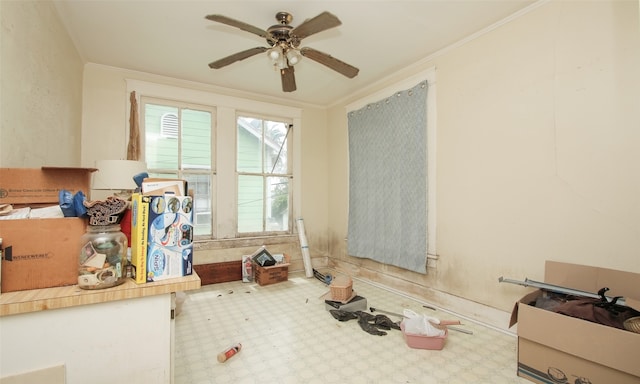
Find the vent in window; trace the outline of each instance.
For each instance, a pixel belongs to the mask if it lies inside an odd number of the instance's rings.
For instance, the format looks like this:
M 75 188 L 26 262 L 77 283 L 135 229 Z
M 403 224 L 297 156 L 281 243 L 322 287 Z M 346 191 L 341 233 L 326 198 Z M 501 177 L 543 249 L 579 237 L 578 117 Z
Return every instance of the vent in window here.
M 161 136 L 168 138 L 178 138 L 178 116 L 173 113 L 165 113 L 161 118 Z

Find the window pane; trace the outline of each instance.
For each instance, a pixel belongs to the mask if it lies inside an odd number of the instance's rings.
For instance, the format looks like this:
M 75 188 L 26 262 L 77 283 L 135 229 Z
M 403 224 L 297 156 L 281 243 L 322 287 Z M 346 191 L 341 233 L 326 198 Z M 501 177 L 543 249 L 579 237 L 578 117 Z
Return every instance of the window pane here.
M 208 235 L 212 233 L 212 212 L 211 179 L 209 175 L 195 174 L 185 174 L 183 179 L 187 180 L 189 190 L 193 191 L 194 197 L 194 212 L 193 216 L 194 226 L 194 235 Z
M 249 117 L 237 117 L 237 153 L 236 166 L 238 173 L 238 233 L 271 232 L 290 231 L 289 186 L 288 132 L 290 125 L 286 123 Z M 279 177 L 270 177 L 275 174 Z
M 238 178 L 238 233 L 255 232 L 259 232 L 263 231 L 264 216 L 263 211 L 264 206 L 263 177 L 259 176 L 241 175 Z
M 144 110 L 145 115 L 144 119 L 145 123 L 145 158 L 148 168 L 153 169 L 178 169 L 178 138 L 171 135 L 163 134 L 162 130 L 163 124 L 163 117 L 166 124 L 167 116 L 172 114 L 176 116 L 179 114 L 178 108 L 166 106 L 150 104 L 146 104 Z
M 211 121 L 212 117 L 210 112 L 185 109 L 182 112 L 182 169 L 204 169 L 208 170 L 211 169 Z
M 237 168 L 238 172 L 258 173 L 262 173 L 262 135 L 263 129 L 262 124 L 262 120 L 244 117 L 239 117 L 237 121 Z
M 265 121 L 265 133 L 264 137 L 265 147 L 265 162 L 266 168 L 263 172 L 267 173 L 286 174 L 288 170 L 287 159 L 287 143 L 286 143 L 288 124 L 280 122 Z
M 213 128 L 215 112 L 205 106 L 190 106 L 180 103 L 165 102 L 158 100 L 160 102 L 143 102 L 145 146 L 145 159 L 151 176 L 185 179 L 194 197 L 194 235 L 211 235 L 213 227 L 213 190 L 212 185 L 214 176 L 212 172 L 214 127 Z
M 286 177 L 267 177 L 268 199 L 266 207 L 268 212 L 267 217 L 267 231 L 288 231 L 289 227 L 289 179 Z

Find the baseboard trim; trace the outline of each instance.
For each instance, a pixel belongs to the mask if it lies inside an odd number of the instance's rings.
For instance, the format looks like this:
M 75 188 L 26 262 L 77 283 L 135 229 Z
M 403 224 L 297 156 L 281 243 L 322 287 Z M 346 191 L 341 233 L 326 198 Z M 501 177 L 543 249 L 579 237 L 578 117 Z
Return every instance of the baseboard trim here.
M 361 279 L 357 277 L 353 277 L 354 280 L 360 280 L 366 283 L 391 292 L 398 295 L 435 308 L 440 311 L 445 312 L 470 322 L 473 322 L 481 325 L 510 335 L 515 336 L 515 332 L 505 327 L 504 324 L 508 324 L 510 314 L 503 311 L 458 297 L 444 293 L 440 295 L 446 300 L 437 302 L 424 300 L 388 286 L 365 279 Z M 443 305 L 443 301 L 448 303 Z

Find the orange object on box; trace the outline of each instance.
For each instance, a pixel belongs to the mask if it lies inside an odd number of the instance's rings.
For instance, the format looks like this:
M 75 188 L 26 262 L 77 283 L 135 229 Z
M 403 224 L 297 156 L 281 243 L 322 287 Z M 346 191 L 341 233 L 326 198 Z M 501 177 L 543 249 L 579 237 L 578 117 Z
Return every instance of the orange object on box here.
M 87 220 L 79 218 L 46 218 L 28 219 L 0 220 L 0 236 L 3 240 L 1 288 L 1 292 L 7 292 L 77 284 L 78 273 L 77 268 L 80 237 L 84 234 Z M 35 208 L 59 204 L 59 192 L 64 189 L 74 194 L 79 191 L 88 192 L 90 187 L 91 173 L 96 170 L 92 168 L 70 168 L 45 167 L 41 168 L 0 168 L 0 203 L 11 204 L 16 208 L 27 206 Z

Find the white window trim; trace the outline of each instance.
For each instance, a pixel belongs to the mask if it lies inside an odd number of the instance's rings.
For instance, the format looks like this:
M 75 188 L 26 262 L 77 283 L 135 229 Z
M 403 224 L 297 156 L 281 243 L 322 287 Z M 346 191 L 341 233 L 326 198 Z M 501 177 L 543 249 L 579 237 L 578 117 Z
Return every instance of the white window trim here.
M 142 96 L 211 106 L 216 108 L 216 157 L 214 173 L 216 177 L 214 184 L 216 189 L 214 206 L 216 211 L 215 227 L 211 230 L 216 240 L 236 238 L 236 215 L 235 208 L 237 204 L 236 189 L 235 162 L 228 159 L 235 159 L 236 137 L 236 117 L 239 112 L 249 112 L 269 116 L 278 116 L 290 119 L 293 123 L 293 151 L 292 155 L 293 189 L 292 206 L 294 219 L 300 215 L 302 203 L 301 189 L 301 173 L 302 109 L 271 103 L 256 101 L 199 90 L 148 82 L 135 79 L 125 79 L 128 96 L 132 91 L 136 91 L 136 99 L 139 103 Z M 126 122 L 130 117 L 130 106 L 128 101 L 126 115 Z M 141 133 L 141 146 L 143 153 L 145 148 L 144 137 Z M 233 145 L 218 145 L 221 143 L 233 143 Z M 127 128 L 127 137 L 130 129 Z M 235 186 L 229 189 L 229 185 Z
M 236 120 L 236 129 L 235 133 L 236 141 L 238 136 L 237 127 L 238 118 L 243 117 L 248 117 L 263 120 L 263 121 L 268 120 L 281 122 L 285 124 L 293 125 L 292 121 L 282 116 L 278 116 L 264 115 L 249 111 L 237 111 Z M 295 213 L 300 211 L 290 210 L 289 217 L 289 230 L 290 234 L 294 234 Z M 256 233 L 247 232 L 247 233 L 236 232 L 236 237 L 241 238 L 254 236 Z M 287 177 L 291 180 L 291 176 L 295 179 L 293 172 L 293 164 L 291 164 L 291 170 L 287 171 Z M 291 141 L 287 141 L 287 153 L 291 153 L 291 146 L 295 144 Z M 272 234 L 279 231 L 264 231 L 268 235 Z M 237 152 L 236 154 L 236 164 L 234 167 L 234 171 L 237 167 Z M 237 186 L 238 181 L 237 173 L 235 181 Z M 293 196 L 289 196 L 289 203 L 293 198 Z M 268 173 L 262 173 L 264 178 Z M 289 132 L 289 137 L 291 137 L 292 132 Z M 294 132 L 293 134 L 294 138 L 296 135 Z M 291 129 L 294 130 L 295 126 Z M 295 188 L 294 190 L 294 194 L 295 196 Z
M 428 243 L 427 256 L 432 259 L 437 259 L 436 248 L 436 156 L 437 123 L 436 92 L 436 68 L 432 67 L 374 93 L 347 105 L 346 107 L 346 113 L 362 108 L 368 104 L 373 103 L 388 97 L 398 91 L 410 88 L 422 81 L 426 79 L 429 85 L 427 96 L 427 169 L 428 181 L 427 190 L 428 234 L 427 232 Z

